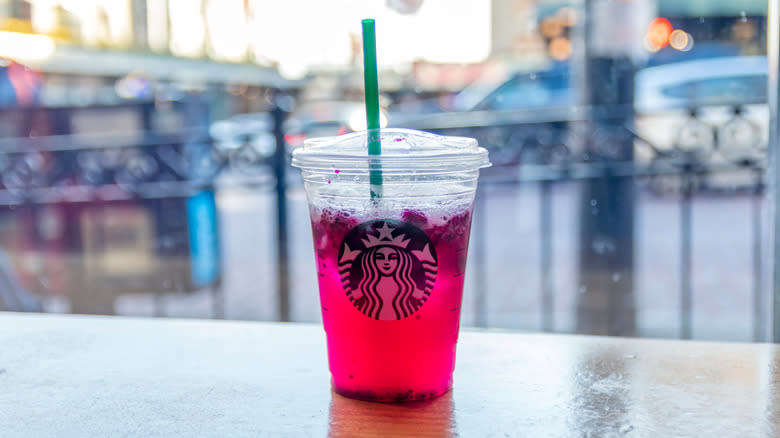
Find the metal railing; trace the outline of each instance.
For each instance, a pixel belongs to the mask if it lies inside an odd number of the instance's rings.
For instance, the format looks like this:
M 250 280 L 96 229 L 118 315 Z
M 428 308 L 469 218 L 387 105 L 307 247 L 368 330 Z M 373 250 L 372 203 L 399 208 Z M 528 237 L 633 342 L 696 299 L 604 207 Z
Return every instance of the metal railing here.
M 675 179 L 679 182 L 665 195 L 679 197 L 680 219 L 680 338 L 692 337 L 692 203 L 697 192 L 712 188 L 711 177 L 732 172 L 750 177 L 743 191 L 752 198 L 753 338 L 762 341 L 765 325 L 762 316 L 762 237 L 761 204 L 764 191 L 765 145 L 722 142 L 728 129 L 744 132 L 757 130 L 758 122 L 747 119 L 741 105 L 730 108 L 731 119 L 717 126 L 701 119 L 697 111 L 689 111 L 688 118 L 676 127 L 681 130 L 674 145 L 655 145 L 632 126 L 611 126 L 629 138 L 634 148 L 645 150 L 644 160 L 596 159 L 578 147 L 578 134 L 599 135 L 592 127 L 608 123 L 621 108 L 603 110 L 580 108 L 434 115 L 405 125 L 446 134 L 472 136 L 489 149 L 495 166 L 482 175 L 475 216 L 484 216 L 489 187 L 538 183 L 539 197 L 541 330 L 553 331 L 555 291 L 551 194 L 557 185 L 574 181 L 613 180 L 623 178 L 643 182 L 642 188 L 658 192 L 666 189 L 657 181 Z M 68 136 L 0 140 L 0 205 L 11 206 L 54 203 L 75 203 L 192 196 L 203 189 L 214 190 L 214 178 L 229 170 L 251 170 L 238 184 L 274 188 L 276 197 L 277 273 L 278 319 L 290 320 L 290 300 L 287 186 L 289 159 L 283 128 L 287 112 L 277 107 L 271 112 L 273 136 L 276 146 L 271 156 L 252 149 L 250 138 L 243 138 L 236 149 L 225 150 L 201 132 L 154 133 L 126 136 Z M 485 283 L 486 233 L 484 221 L 477 220 L 473 230 L 471 264 L 476 267 L 475 281 Z M 487 325 L 486 288 L 479 288 L 476 300 L 477 325 Z M 699 132 L 692 137 L 706 140 L 696 145 L 684 131 Z M 712 160 L 715 153 L 722 159 Z
M 637 160 L 625 161 L 606 159 L 593 161 L 566 136 L 573 131 L 583 132 L 577 125 L 590 123 L 585 130 L 611 123 L 610 114 L 620 113 L 620 107 L 594 111 L 587 108 L 570 108 L 530 113 L 517 111 L 471 114 L 442 114 L 420 120 L 414 127 L 446 134 L 474 137 L 491 150 L 492 157 L 507 149 L 509 159 L 484 173 L 480 180 L 481 189 L 477 200 L 475 217 L 488 215 L 485 207 L 490 186 L 536 183 L 539 193 L 538 228 L 540 233 L 539 240 L 541 322 L 538 329 L 552 331 L 555 299 L 552 233 L 552 206 L 551 195 L 555 186 L 575 181 L 623 178 L 631 179 L 648 191 L 678 198 L 680 215 L 679 270 L 679 338 L 692 338 L 694 305 L 692 280 L 693 270 L 693 206 L 695 195 L 708 190 L 738 191 L 751 198 L 751 274 L 752 290 L 746 291 L 752 298 L 752 339 L 758 342 L 765 339 L 766 324 L 762 311 L 764 303 L 761 262 L 763 253 L 762 206 L 766 168 L 766 145 L 761 143 L 759 121 L 747 119 L 742 105 L 723 109 L 732 115 L 725 123 L 716 124 L 700 119 L 700 111 L 689 109 L 687 117 L 676 124 L 676 142 L 665 147 L 655 144 L 636 131 L 634 126 L 618 125 L 630 138 L 634 148 L 644 150 L 644 161 Z M 476 220 L 473 231 L 473 261 L 476 266 L 477 284 L 486 284 L 485 265 L 485 221 Z M 487 325 L 487 287 L 478 287 L 476 301 L 477 325 Z M 711 182 L 717 175 L 740 175 L 740 187 L 727 186 L 718 187 Z M 658 182 L 676 180 L 673 188 L 664 190 Z M 735 140 L 733 132 L 749 134 Z M 701 143 L 692 142 L 690 137 L 709 140 Z M 539 141 L 539 131 L 547 141 Z M 733 133 L 728 139 L 724 133 Z

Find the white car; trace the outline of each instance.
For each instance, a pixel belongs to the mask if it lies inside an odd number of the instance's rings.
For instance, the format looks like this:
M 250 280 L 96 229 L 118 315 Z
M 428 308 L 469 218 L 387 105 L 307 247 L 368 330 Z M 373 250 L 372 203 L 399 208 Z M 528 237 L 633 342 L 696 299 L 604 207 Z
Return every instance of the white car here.
M 694 158 L 712 163 L 739 163 L 764 159 L 768 135 L 769 110 L 767 104 L 767 80 L 768 66 L 766 57 L 750 56 L 712 58 L 680 62 L 644 69 L 637 74 L 635 85 L 636 134 L 662 152 L 686 154 Z M 642 153 L 641 145 L 636 152 Z
M 721 191 L 745 190 L 755 187 L 759 173 L 737 169 L 760 168 L 756 165 L 766 162 L 769 126 L 769 111 L 767 103 L 768 67 L 766 56 L 729 56 L 680 62 L 644 69 L 637 74 L 635 85 L 635 132 L 641 140 L 635 141 L 635 158 L 638 163 L 649 163 L 660 156 L 676 158 L 676 164 L 688 163 L 708 171 L 706 175 L 696 178 L 695 182 L 699 187 Z M 677 177 L 660 177 L 651 179 L 651 188 L 657 192 L 674 192 L 680 189 L 682 181 Z

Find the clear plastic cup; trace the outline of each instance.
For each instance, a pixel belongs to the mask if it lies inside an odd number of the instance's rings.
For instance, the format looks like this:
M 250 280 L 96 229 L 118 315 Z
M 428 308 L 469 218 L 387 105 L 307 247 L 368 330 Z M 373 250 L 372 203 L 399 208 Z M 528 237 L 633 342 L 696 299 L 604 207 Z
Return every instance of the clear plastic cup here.
M 341 136 L 306 140 L 293 154 L 292 165 L 301 168 L 310 209 L 323 322 L 327 338 L 329 362 L 333 388 L 338 394 L 359 399 L 390 402 L 428 399 L 442 394 L 451 389 L 473 204 L 480 168 L 489 166 L 487 151 L 470 138 L 441 136 L 424 132 L 390 128 L 381 130 L 381 156 L 368 156 L 366 131 Z M 380 166 L 382 175 L 381 196 L 372 199 L 369 178 Z

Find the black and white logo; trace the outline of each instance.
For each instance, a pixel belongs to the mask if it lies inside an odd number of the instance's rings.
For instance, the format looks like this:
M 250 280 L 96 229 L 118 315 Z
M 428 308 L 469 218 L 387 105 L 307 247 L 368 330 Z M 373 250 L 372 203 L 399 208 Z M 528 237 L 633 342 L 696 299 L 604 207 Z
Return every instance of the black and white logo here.
M 432 291 L 436 278 L 438 265 L 435 250 L 428 237 L 422 230 L 408 223 L 397 220 L 383 219 L 367 221 L 357 226 L 346 234 L 339 251 L 339 272 L 346 294 L 355 307 L 369 317 L 378 320 L 400 320 L 413 314 L 426 302 Z

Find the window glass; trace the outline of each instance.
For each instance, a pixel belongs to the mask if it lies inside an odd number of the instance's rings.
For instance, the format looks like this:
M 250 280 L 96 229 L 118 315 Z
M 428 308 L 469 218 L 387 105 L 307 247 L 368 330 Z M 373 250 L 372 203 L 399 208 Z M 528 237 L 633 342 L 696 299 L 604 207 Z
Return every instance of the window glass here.
M 746 341 L 765 340 L 771 325 L 765 243 L 770 239 L 765 223 L 769 130 L 766 0 L 705 1 L 409 0 L 264 1 L 260 0 L 0 0 L 0 309 L 147 316 L 224 317 L 229 319 L 319 321 L 318 274 L 306 194 L 299 170 L 290 166 L 290 153 L 310 138 L 354 133 L 366 126 L 361 18 L 376 18 L 381 128 L 400 127 L 475 139 L 488 150 L 492 166 L 481 170 L 469 244 L 459 260 L 466 262 L 461 324 L 564 333 Z M 331 183 L 348 178 L 334 166 Z

